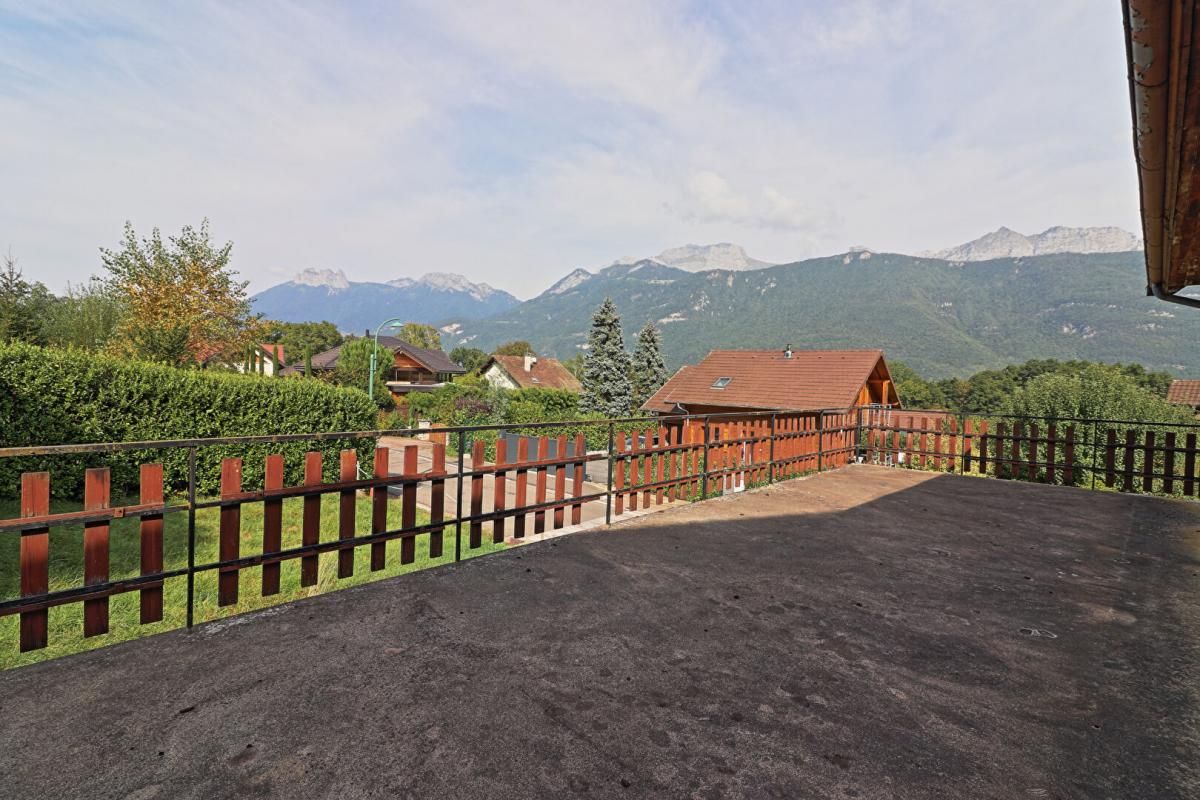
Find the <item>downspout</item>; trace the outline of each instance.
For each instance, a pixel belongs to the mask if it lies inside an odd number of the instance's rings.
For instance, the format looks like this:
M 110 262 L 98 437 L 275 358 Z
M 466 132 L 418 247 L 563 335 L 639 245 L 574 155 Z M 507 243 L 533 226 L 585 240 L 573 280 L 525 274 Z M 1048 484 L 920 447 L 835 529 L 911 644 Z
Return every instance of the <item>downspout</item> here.
M 1200 308 L 1200 298 L 1189 297 L 1168 293 L 1164 290 L 1161 283 L 1154 283 L 1149 286 L 1150 293 L 1159 300 L 1195 308 Z

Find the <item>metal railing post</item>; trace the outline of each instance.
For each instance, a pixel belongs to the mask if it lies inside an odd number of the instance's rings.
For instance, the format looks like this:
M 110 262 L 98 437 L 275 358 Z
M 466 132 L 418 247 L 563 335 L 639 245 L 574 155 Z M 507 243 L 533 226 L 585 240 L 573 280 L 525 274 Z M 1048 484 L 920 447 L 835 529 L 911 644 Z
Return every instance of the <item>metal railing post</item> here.
M 775 482 L 775 446 L 776 426 L 777 412 L 772 412 L 770 420 L 769 449 L 769 463 L 768 482 L 772 484 Z
M 615 424 L 611 420 L 608 424 L 607 477 L 605 520 L 605 525 L 611 525 L 612 519 L 612 510 L 614 467 Z
M 194 625 L 195 581 L 196 523 L 196 460 L 197 450 L 194 446 L 188 449 L 188 547 L 187 555 L 188 563 L 187 575 L 186 627 L 190 629 Z
M 702 473 L 703 489 L 701 495 L 701 499 L 707 499 L 709 491 L 709 465 L 710 417 L 704 416 L 704 430 L 702 460 Z
M 824 417 L 825 413 L 824 410 L 819 412 L 818 421 L 818 442 L 817 465 L 817 471 L 820 472 L 823 470 L 823 446 Z
M 461 429 L 458 433 L 457 474 L 456 503 L 455 540 L 455 562 L 461 561 L 461 540 L 463 509 L 463 475 L 464 471 L 465 431 Z

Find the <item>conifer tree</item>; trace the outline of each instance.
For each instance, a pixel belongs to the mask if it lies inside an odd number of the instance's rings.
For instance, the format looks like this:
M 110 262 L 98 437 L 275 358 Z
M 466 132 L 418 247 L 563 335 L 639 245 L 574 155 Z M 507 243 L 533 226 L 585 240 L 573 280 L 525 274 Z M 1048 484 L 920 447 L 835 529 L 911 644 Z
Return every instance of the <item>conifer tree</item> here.
M 636 346 L 632 358 L 631 381 L 634 410 L 638 408 L 666 383 L 668 376 L 661 352 L 661 333 L 653 322 L 648 322 L 639 333 Z
M 594 314 L 588 340 L 588 349 L 584 359 L 580 410 L 585 413 L 597 413 L 609 417 L 619 417 L 628 416 L 632 409 L 632 394 L 629 376 L 630 370 L 630 358 L 624 347 L 619 315 L 611 299 L 607 297 Z

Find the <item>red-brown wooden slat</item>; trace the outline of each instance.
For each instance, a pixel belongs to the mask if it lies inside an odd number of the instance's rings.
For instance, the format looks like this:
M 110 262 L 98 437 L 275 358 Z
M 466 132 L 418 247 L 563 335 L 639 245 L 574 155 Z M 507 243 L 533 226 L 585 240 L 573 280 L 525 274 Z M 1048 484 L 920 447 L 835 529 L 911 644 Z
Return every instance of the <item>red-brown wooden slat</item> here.
M 955 471 L 958 463 L 959 438 L 958 423 L 957 418 L 951 418 L 948 423 L 949 434 L 948 441 L 949 468 L 951 472 Z
M 1187 496 L 1193 496 L 1195 492 L 1196 463 L 1198 455 L 1197 450 L 1197 437 L 1195 433 L 1190 433 L 1186 435 L 1185 444 L 1186 451 L 1184 455 L 1185 459 L 1184 464 L 1184 494 Z
M 84 564 L 84 586 L 90 586 L 105 583 L 109 577 L 109 543 L 110 525 L 108 521 L 84 523 L 83 530 Z M 84 498 L 84 511 L 106 510 L 110 504 L 110 473 L 108 468 L 93 468 L 85 470 Z M 107 633 L 109 628 L 109 607 L 108 596 L 84 600 L 84 636 L 89 637 Z
M 164 523 L 162 514 L 142 517 L 139 524 L 140 548 L 140 574 L 144 576 L 163 572 L 163 535 Z M 144 505 L 159 504 L 164 502 L 163 483 L 163 466 L 160 462 L 140 465 L 139 502 Z M 163 617 L 163 585 L 158 585 L 140 589 L 140 622 L 144 624 L 161 621 Z
M 494 483 L 493 492 L 494 496 L 493 507 L 494 512 L 502 512 L 506 509 L 507 493 L 507 471 L 499 468 L 508 465 L 507 440 L 499 437 L 495 444 L 495 462 L 497 469 L 494 475 Z M 493 543 L 502 543 L 505 538 L 505 518 L 499 516 L 492 521 Z
M 482 475 L 472 475 L 470 486 L 470 516 L 477 517 L 483 513 L 483 499 L 484 487 Z M 481 439 L 476 439 L 472 446 L 472 471 L 477 471 L 485 465 L 485 454 L 486 443 Z M 469 547 L 473 549 L 480 547 L 482 543 L 482 521 L 474 520 L 469 525 Z
M 942 420 L 935 420 L 935 425 L 933 437 L 934 443 L 933 448 L 934 452 L 933 465 L 936 470 L 940 471 L 943 469 L 942 446 Z
M 515 475 L 515 489 L 514 508 L 518 510 L 525 508 L 527 503 L 528 475 L 528 469 L 517 468 Z M 514 519 L 514 530 L 513 535 L 515 539 L 522 539 L 525 535 L 527 514 L 519 512 Z M 516 463 L 520 465 L 528 462 L 528 437 L 519 437 L 517 445 L 517 454 Z
M 654 482 L 660 485 L 655 491 L 655 501 L 656 505 L 661 505 L 664 500 L 664 490 L 661 484 L 665 479 L 665 454 L 660 453 L 656 460 L 656 464 Z M 660 427 L 656 433 L 659 451 L 668 446 L 666 441 L 667 433 L 667 429 Z
M 630 436 L 630 454 L 628 482 L 629 486 L 628 501 L 628 507 L 630 511 L 637 511 L 639 504 L 639 492 L 632 488 L 640 482 L 640 465 L 639 454 L 640 450 L 639 441 L 640 434 L 635 431 Z
M 1031 482 L 1036 482 L 1038 475 L 1038 468 L 1037 463 L 1039 460 L 1038 453 L 1039 449 L 1038 440 L 1039 428 L 1036 422 L 1030 422 L 1029 437 L 1027 441 L 1028 463 L 1026 467 L 1026 472 L 1027 480 Z
M 1008 426 L 1006 422 L 1001 421 L 997 423 L 995 436 L 993 438 L 994 451 L 993 455 L 994 469 L 995 476 L 998 478 L 1004 478 L 1008 477 L 1008 471 L 1005 461 L 1006 447 L 1005 448 L 1007 430 Z
M 963 468 L 964 473 L 972 472 L 973 466 L 972 462 L 975 443 L 973 426 L 973 420 L 968 418 L 964 420 L 962 446 Z
M 1167 494 L 1173 494 L 1174 487 L 1176 435 L 1174 432 L 1167 432 L 1165 436 L 1163 492 Z
M 1073 486 L 1075 481 L 1074 459 L 1075 455 L 1075 425 L 1068 425 L 1066 432 L 1066 438 L 1064 460 L 1063 485 Z
M 418 445 L 405 445 L 403 459 L 403 475 L 411 480 L 403 485 L 401 491 L 402 496 L 401 527 L 407 530 L 416 527 L 417 497 L 417 484 L 415 480 L 419 472 L 418 460 L 419 450 Z M 406 536 L 401 539 L 400 548 L 400 561 L 402 565 L 415 563 L 416 541 L 416 536 Z
M 264 553 L 274 553 L 282 550 L 282 516 L 283 498 L 265 500 L 263 506 L 263 541 L 262 548 Z M 275 454 L 266 456 L 264 467 L 264 489 L 268 491 L 282 489 L 284 485 L 284 459 L 282 455 Z M 261 569 L 261 592 L 264 597 L 276 594 L 280 591 L 280 562 L 264 564 Z
M 919 464 L 921 469 L 925 469 L 927 465 L 928 435 L 928 417 L 921 417 L 920 432 L 918 441 L 919 453 Z
M 1136 432 L 1131 429 L 1126 431 L 1126 437 L 1124 457 L 1124 482 L 1123 491 L 1131 492 L 1135 490 L 1134 483 L 1135 453 L 1136 441 Z
M 19 544 L 20 582 L 21 596 L 26 596 L 43 594 L 49 591 L 49 528 L 22 531 Z M 50 472 L 32 472 L 21 474 L 21 518 L 40 517 L 49 515 Z M 20 613 L 20 651 L 25 652 L 46 647 L 48 642 L 48 609 L 44 608 Z
M 1155 458 L 1155 431 L 1147 430 L 1144 435 L 1143 470 L 1142 483 L 1143 491 L 1148 493 L 1153 491 L 1153 477 Z
M 433 477 L 430 482 L 430 516 L 431 524 L 436 524 L 442 522 L 444 517 L 445 489 L 445 444 L 435 441 L 433 448 L 431 474 L 438 477 Z M 443 541 L 444 529 L 441 527 L 431 528 L 429 539 L 429 552 L 430 558 L 441 558 L 443 551 Z
M 535 504 L 544 504 L 547 499 L 547 468 L 543 466 L 536 469 L 535 496 Z M 537 460 L 543 462 L 549 459 L 549 437 L 542 436 L 537 438 Z M 546 510 L 534 511 L 534 533 L 539 534 L 545 531 Z
M 643 469 L 642 484 L 647 487 L 654 482 L 655 451 L 654 436 L 653 430 L 646 430 L 643 435 L 645 443 L 643 449 L 644 454 L 642 463 Z M 648 509 L 651 504 L 651 489 L 645 488 L 642 494 L 642 508 Z
M 624 455 L 626 448 L 626 433 L 618 432 L 615 437 L 613 474 L 614 478 L 613 484 L 615 493 L 613 499 L 613 516 L 621 516 L 624 512 L 624 504 L 625 466 Z
M 322 495 L 312 495 L 303 497 L 302 516 L 302 545 L 319 544 Z M 305 453 L 304 478 L 304 486 L 320 486 L 323 481 L 322 453 L 315 451 Z M 300 574 L 300 586 L 305 587 L 316 585 L 318 581 L 319 557 L 316 553 L 301 557 Z
M 240 555 L 240 504 L 234 504 L 220 508 L 219 541 L 219 560 L 226 561 L 237 559 Z M 242 480 L 242 460 L 237 458 L 222 459 L 221 466 L 220 491 L 223 500 L 241 494 Z M 238 601 L 238 591 L 239 571 L 237 567 L 221 567 L 218 573 L 218 606 L 235 605 Z
M 1020 480 L 1022 472 L 1022 462 L 1021 447 L 1024 436 L 1024 424 L 1020 421 L 1015 421 L 1012 425 L 1012 437 L 1010 445 L 1010 450 L 1009 477 L 1015 480 Z
M 1057 426 L 1053 423 L 1049 423 L 1047 429 L 1046 454 L 1046 483 L 1051 484 L 1056 484 L 1056 460 Z
M 567 457 L 567 438 L 564 434 L 556 438 L 556 458 L 560 462 L 555 468 L 554 493 L 554 501 L 560 504 L 555 507 L 553 513 L 553 526 L 556 530 L 564 527 L 565 515 L 565 509 L 561 504 L 565 498 L 567 467 L 562 463 Z
M 371 529 L 372 533 L 379 533 L 387 530 L 387 505 L 388 497 L 387 486 L 373 487 L 371 491 L 372 515 L 372 522 Z M 374 478 L 386 478 L 389 474 L 389 448 L 380 447 L 375 449 L 373 468 Z M 386 542 L 378 541 L 371 544 L 370 559 L 370 571 L 378 571 L 384 569 L 386 554 Z
M 989 439 L 988 434 L 989 424 L 987 420 L 981 420 L 979 431 L 979 468 L 980 474 L 986 476 L 988 467 L 988 443 Z M 992 470 L 995 472 L 994 465 Z
M 1105 450 L 1105 485 L 1110 488 L 1115 486 L 1116 477 L 1115 460 L 1115 455 L 1117 447 L 1116 430 L 1111 428 L 1107 430 L 1107 436 Z
M 667 489 L 667 498 L 668 502 L 675 502 L 677 496 L 676 487 L 674 481 L 676 477 L 676 453 L 673 449 L 677 443 L 676 440 L 677 430 L 676 426 L 672 426 L 666 430 L 666 441 L 667 447 L 672 448 L 667 460 L 666 471 L 667 475 L 667 479 L 670 483 Z
M 574 439 L 575 455 L 579 460 L 573 466 L 572 496 L 578 498 L 584 494 L 584 465 L 587 454 L 586 440 L 583 433 L 578 433 Z M 579 525 L 582 521 L 582 503 L 574 503 L 571 510 L 571 525 Z
M 353 489 L 339 492 L 339 539 L 350 539 L 355 536 L 356 518 L 356 493 Z M 351 481 L 357 479 L 357 451 L 353 449 L 345 449 L 340 452 L 339 471 L 339 481 Z M 353 576 L 355 552 L 353 548 L 338 550 L 338 578 L 347 578 Z

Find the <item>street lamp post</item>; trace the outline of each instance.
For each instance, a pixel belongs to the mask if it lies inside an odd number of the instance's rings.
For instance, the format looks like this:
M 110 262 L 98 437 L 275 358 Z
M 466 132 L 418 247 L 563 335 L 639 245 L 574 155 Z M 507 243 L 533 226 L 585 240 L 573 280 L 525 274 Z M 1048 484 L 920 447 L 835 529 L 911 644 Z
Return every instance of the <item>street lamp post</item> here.
M 399 318 L 391 318 L 380 324 L 377 328 L 374 335 L 374 345 L 371 352 L 370 361 L 370 370 L 368 386 L 368 394 L 373 399 L 374 380 L 376 372 L 378 341 L 381 332 L 385 327 L 389 327 L 398 324 L 403 325 L 405 321 Z

